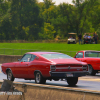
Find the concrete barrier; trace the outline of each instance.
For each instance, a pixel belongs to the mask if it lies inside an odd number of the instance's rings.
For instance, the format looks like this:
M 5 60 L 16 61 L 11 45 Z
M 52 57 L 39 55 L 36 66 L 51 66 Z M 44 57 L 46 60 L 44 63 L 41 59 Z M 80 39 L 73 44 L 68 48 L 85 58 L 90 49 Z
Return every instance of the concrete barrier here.
M 1 63 L 14 62 L 19 60 L 17 59 L 19 59 L 23 56 L 15 55 L 0 55 L 0 63 L 3 64 Z
M 49 88 L 49 85 L 44 85 L 40 84 L 42 85 L 31 83 L 31 85 L 26 84 L 22 83 L 22 84 L 17 82 L 15 83 L 14 81 L 14 85 L 17 90 L 22 91 L 23 94 L 21 95 L 0 95 L 0 100 L 100 100 L 100 93 L 95 93 L 91 92 L 93 93 L 89 92 L 69 90 L 65 88 L 68 88 L 67 87 L 63 87 L 65 89 L 61 89 L 63 88 L 60 86 L 51 86 L 51 84 Z M 2 81 L 0 84 L 1 86 Z

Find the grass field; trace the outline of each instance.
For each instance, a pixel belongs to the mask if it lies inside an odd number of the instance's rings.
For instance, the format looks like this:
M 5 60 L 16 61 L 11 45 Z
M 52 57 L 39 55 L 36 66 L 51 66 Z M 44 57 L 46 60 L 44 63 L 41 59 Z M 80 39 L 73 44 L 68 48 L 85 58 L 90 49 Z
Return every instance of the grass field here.
M 15 55 L 22 55 L 27 52 L 34 51 L 52 51 L 65 53 L 69 55 L 74 56 L 77 51 L 84 50 L 99 50 L 100 52 L 100 44 L 81 44 L 83 45 L 75 44 L 60 43 L 0 43 L 0 54 Z

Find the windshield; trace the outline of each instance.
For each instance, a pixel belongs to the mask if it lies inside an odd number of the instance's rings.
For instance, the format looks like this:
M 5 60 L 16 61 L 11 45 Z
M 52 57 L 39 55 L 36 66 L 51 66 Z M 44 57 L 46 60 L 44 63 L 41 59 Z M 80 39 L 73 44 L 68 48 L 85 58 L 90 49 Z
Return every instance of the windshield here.
M 100 52 L 85 52 L 85 57 L 99 57 L 100 59 Z
M 40 55 L 48 59 L 62 59 L 66 58 L 73 59 L 73 58 L 65 54 L 42 54 Z

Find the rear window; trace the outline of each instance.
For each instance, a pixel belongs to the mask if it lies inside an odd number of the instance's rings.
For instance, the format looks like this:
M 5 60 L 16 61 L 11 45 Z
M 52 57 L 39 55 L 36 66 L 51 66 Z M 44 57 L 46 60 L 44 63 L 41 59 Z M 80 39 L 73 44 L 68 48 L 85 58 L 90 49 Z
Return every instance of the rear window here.
M 43 58 L 52 59 L 62 59 L 66 58 L 73 59 L 73 58 L 65 54 L 41 54 L 41 56 L 45 57 Z

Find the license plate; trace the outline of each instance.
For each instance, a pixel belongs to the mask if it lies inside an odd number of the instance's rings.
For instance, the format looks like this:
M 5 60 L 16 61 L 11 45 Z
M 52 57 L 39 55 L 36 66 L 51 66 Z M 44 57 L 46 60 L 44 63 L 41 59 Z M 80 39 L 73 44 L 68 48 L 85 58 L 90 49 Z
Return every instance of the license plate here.
M 67 77 L 73 77 L 73 74 L 66 74 Z

